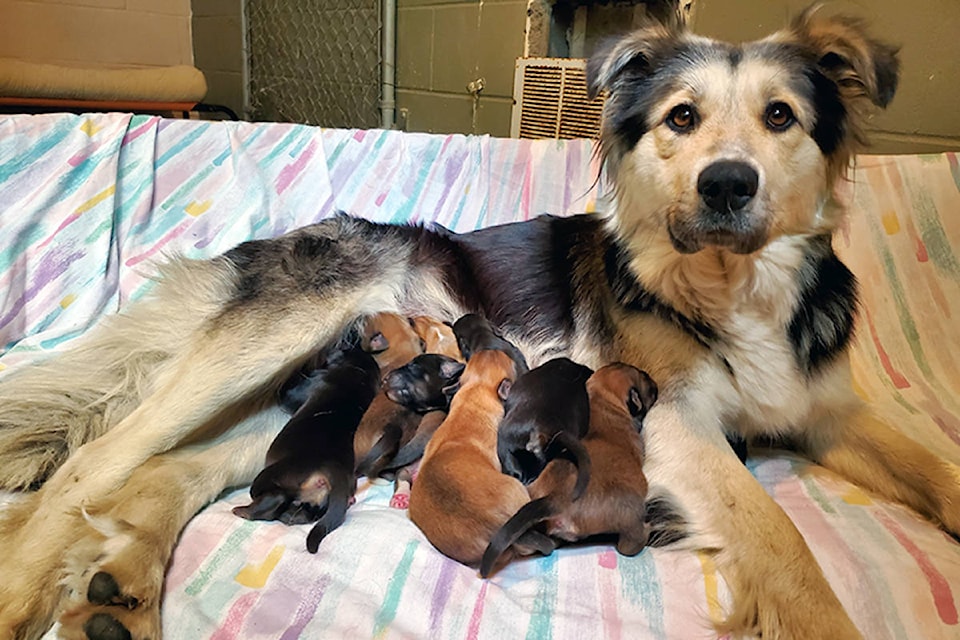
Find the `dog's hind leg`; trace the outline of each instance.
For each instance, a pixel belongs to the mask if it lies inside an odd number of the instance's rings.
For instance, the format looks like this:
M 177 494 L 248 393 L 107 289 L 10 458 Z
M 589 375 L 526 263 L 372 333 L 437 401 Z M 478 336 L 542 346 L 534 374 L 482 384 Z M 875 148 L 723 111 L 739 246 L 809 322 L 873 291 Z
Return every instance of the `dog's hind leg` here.
M 730 632 L 735 637 L 753 635 L 784 640 L 807 640 L 811 638 L 852 639 L 861 637 L 796 527 L 733 453 L 724 436 L 716 414 L 715 399 L 696 397 L 704 406 L 698 410 L 693 398 L 666 396 L 646 416 L 644 427 L 646 449 L 645 472 L 650 482 L 649 499 L 670 501 L 673 510 L 681 512 L 687 528 L 683 546 L 711 553 L 733 596 L 733 607 L 724 620 L 713 620 L 718 632 Z
M 68 638 L 101 638 L 130 637 L 134 639 L 160 639 L 160 602 L 165 571 L 175 543 L 183 528 L 193 515 L 226 488 L 249 483 L 261 466 L 270 443 L 287 418 L 274 408 L 257 414 L 213 441 L 180 448 L 152 458 L 136 469 L 123 487 L 107 500 L 91 505 L 74 544 L 67 551 L 64 563 L 65 601 L 60 618 L 62 636 Z
M 98 437 L 127 416 L 151 390 L 157 373 L 171 357 L 182 349 L 184 337 L 193 333 L 228 300 L 234 288 L 233 271 L 224 261 L 195 261 L 178 259 L 160 267 L 161 289 L 169 295 L 149 295 L 118 315 L 108 317 L 76 342 L 69 350 L 5 374 L 0 380 L 0 489 L 21 489 L 34 487 L 46 480 L 67 457 L 82 445 Z
M 960 537 L 960 469 L 890 426 L 874 415 L 870 408 L 858 402 L 847 411 L 833 413 L 807 430 L 801 444 L 812 459 L 862 488 L 869 490 L 884 498 L 904 504 L 937 523 L 956 537 Z

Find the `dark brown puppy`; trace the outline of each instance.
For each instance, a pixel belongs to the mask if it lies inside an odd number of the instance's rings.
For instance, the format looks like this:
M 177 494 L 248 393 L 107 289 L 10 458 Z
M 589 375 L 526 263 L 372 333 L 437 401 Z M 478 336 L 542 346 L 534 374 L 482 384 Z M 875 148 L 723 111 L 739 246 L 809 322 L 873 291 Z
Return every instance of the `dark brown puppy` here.
M 406 441 L 395 453 L 392 458 L 382 464 L 380 470 L 393 470 L 410 464 L 421 457 L 427 444 L 448 411 L 450 402 L 465 365 L 447 356 L 431 353 L 416 356 L 410 363 L 393 371 L 384 379 L 383 388 L 387 397 L 420 416 L 415 432 L 401 439 Z
M 618 533 L 617 550 L 624 555 L 635 555 L 647 544 L 648 526 L 644 521 L 647 484 L 643 471 L 644 450 L 641 435 L 642 420 L 657 397 L 657 387 L 647 374 L 631 366 L 618 363 L 605 366 L 592 375 L 586 384 L 590 405 L 590 426 L 582 442 L 594 462 L 592 476 L 583 496 L 575 503 L 571 497 L 577 474 L 573 465 L 567 460 L 553 460 L 535 482 L 528 487 L 532 501 L 520 509 L 493 537 L 483 556 L 480 571 L 483 577 L 489 576 L 506 549 L 532 527 L 545 520 L 548 535 L 571 541 L 603 533 Z
M 392 401 L 383 393 L 379 393 L 374 399 L 358 427 L 354 447 L 357 473 L 373 477 L 384 460 L 393 457 L 399 448 L 405 433 L 414 433 L 421 417 Z M 423 343 L 409 319 L 396 314 L 383 312 L 371 317 L 363 325 L 363 339 L 360 346 L 374 354 L 382 376 L 386 376 L 395 369 L 407 363 L 422 352 Z
M 499 429 L 498 440 L 498 455 L 504 472 L 526 483 L 532 482 L 542 471 L 550 460 L 562 454 L 568 455 L 579 471 L 573 495 L 574 500 L 578 499 L 586 488 L 590 473 L 590 457 L 579 440 L 587 433 L 589 425 L 589 400 L 585 384 L 594 371 L 567 358 L 556 358 L 520 376 L 512 387 L 505 403 L 505 415 Z
M 496 453 L 497 427 L 503 415 L 502 398 L 517 376 L 517 363 L 504 352 L 495 350 L 471 351 L 472 355 L 460 379 L 460 388 L 452 401 L 449 414 L 427 445 L 417 478 L 412 487 L 409 506 L 409 516 L 436 548 L 449 557 L 469 565 L 478 565 L 490 539 L 509 518 L 529 500 L 526 488 L 517 480 L 502 473 Z M 555 543 L 540 534 L 517 538 L 520 553 L 532 552 L 527 543 L 541 543 L 537 550 L 551 552 Z
M 354 435 L 363 414 L 377 392 L 379 384 L 379 370 L 373 356 L 358 348 L 351 347 L 332 351 L 314 377 L 313 393 L 292 417 L 270 446 L 266 458 L 266 466 L 253 481 L 250 491 L 253 502 L 249 505 L 234 508 L 234 513 L 247 519 L 260 520 L 279 519 L 291 525 L 319 520 L 307 537 L 307 548 L 313 554 L 324 536 L 343 522 L 348 505 L 356 489 L 353 454 Z
M 505 352 L 517 363 L 519 376 L 525 373 L 529 368 L 523 355 L 513 344 L 501 337 L 491 323 L 478 314 L 466 314 L 457 320 L 452 327 L 460 350 L 465 360 L 469 360 L 474 352 L 487 349 L 500 350 Z

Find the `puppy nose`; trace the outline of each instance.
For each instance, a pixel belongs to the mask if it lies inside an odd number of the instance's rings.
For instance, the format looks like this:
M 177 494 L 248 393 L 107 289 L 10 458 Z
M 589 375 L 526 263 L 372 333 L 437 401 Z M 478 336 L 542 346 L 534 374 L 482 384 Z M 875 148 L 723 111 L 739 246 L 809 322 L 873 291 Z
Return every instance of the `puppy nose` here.
M 746 163 L 734 161 L 719 161 L 710 165 L 702 171 L 698 179 L 697 188 L 704 203 L 714 211 L 731 213 L 741 209 L 756 195 L 759 179 L 758 173 Z

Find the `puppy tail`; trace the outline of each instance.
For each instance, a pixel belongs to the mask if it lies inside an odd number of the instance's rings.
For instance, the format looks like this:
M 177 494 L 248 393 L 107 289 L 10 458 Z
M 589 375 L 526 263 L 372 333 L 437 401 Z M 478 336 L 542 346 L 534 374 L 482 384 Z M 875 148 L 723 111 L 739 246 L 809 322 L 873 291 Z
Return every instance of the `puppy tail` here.
M 493 569 L 501 555 L 535 525 L 559 513 L 560 509 L 552 495 L 548 495 L 529 502 L 518 510 L 494 535 L 484 553 L 480 565 L 480 574 L 483 579 L 492 575 Z
M 403 433 L 402 428 L 398 425 L 391 423 L 384 428 L 383 433 L 370 450 L 356 465 L 356 472 L 369 478 L 378 476 L 390 464 L 397 456 Z
M 547 461 L 559 458 L 569 459 L 577 468 L 577 479 L 571 497 L 572 502 L 578 500 L 584 493 L 588 485 L 591 473 L 591 459 L 586 449 L 577 437 L 565 431 L 561 431 L 549 442 L 544 452 Z

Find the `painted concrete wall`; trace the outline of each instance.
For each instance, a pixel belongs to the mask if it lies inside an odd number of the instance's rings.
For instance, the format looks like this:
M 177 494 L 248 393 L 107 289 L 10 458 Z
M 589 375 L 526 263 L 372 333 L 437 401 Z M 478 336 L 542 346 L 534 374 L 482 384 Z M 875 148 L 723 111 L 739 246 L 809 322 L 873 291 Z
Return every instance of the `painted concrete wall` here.
M 960 2 L 953 0 L 872 0 L 868 3 L 848 0 L 833 0 L 824 7 L 827 12 L 845 12 L 864 17 L 875 35 L 886 41 L 899 45 L 902 67 L 900 88 L 889 109 L 875 117 L 871 124 L 872 152 L 918 152 L 960 148 Z M 810 3 L 806 0 L 697 0 L 693 24 L 694 30 L 705 35 L 735 41 L 752 40 L 787 24 L 790 16 Z
M 242 116 L 244 109 L 243 73 L 243 38 L 241 12 L 242 0 L 192 0 L 192 28 L 195 65 L 204 73 L 208 84 L 207 103 L 226 105 Z
M 399 0 L 398 41 L 398 103 L 407 113 L 406 129 L 423 131 L 508 134 L 512 93 L 513 59 L 522 55 L 527 0 Z M 960 0 L 872 0 L 868 3 L 854 0 L 833 0 L 828 6 L 830 11 L 842 10 L 867 18 L 877 36 L 900 45 L 903 68 L 900 91 L 891 107 L 872 121 L 875 152 L 914 152 L 960 149 Z M 711 36 L 736 41 L 755 39 L 787 24 L 791 15 L 809 4 L 808 0 L 695 0 L 693 30 Z M 466 90 L 468 82 L 482 76 L 486 84 L 478 102 Z
M 194 63 L 191 37 L 190 0 L 0 0 L 0 56 L 35 62 L 114 68 L 163 66 Z
M 527 0 L 398 0 L 397 69 L 397 100 L 401 127 L 414 131 L 488 133 L 497 136 L 509 136 L 515 61 L 523 53 Z M 468 84 L 482 78 L 483 88 L 476 99 L 467 89 Z

